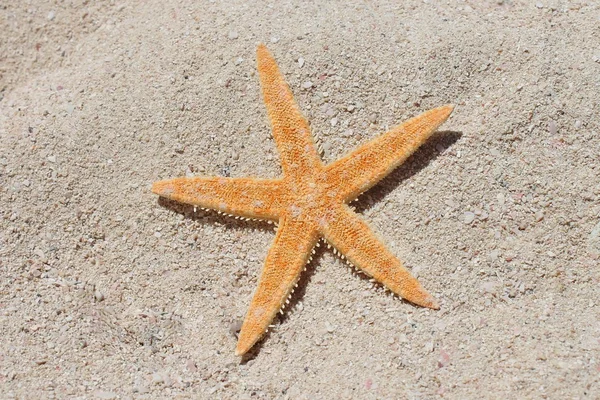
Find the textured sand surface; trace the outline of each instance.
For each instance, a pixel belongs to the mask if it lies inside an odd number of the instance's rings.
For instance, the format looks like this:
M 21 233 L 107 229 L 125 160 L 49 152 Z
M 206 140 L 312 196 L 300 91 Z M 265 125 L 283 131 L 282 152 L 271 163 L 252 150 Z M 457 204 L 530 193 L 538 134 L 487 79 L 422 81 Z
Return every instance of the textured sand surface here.
M 3 1 L 0 13 L 0 398 L 222 398 L 226 399 L 403 398 L 411 399 L 546 398 L 600 398 L 600 9 L 598 1 L 488 1 L 292 2 L 182 1 L 96 2 L 76 0 L 68 2 Z M 274 233 L 270 224 L 242 222 L 159 199 L 149 191 L 152 181 L 186 175 L 277 177 L 281 170 L 260 94 L 254 50 L 263 41 L 273 53 L 324 150 L 323 158 L 329 163 L 392 126 L 433 107 L 453 102 L 457 108 L 438 134 L 389 177 L 359 198 L 355 205 L 393 251 L 441 303 L 440 311 L 426 310 L 396 299 L 351 270 L 330 251 L 320 250 L 303 277 L 291 307 L 247 358 L 234 357 L 237 334 Z

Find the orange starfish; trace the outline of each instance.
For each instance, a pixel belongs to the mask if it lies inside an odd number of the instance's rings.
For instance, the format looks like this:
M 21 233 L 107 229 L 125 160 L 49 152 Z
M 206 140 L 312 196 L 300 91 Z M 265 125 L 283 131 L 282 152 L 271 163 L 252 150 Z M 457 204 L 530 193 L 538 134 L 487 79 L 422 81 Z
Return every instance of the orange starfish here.
M 279 225 L 274 241 L 268 253 L 258 285 L 241 329 L 235 355 L 243 355 L 263 336 L 278 311 L 283 309 L 319 240 L 323 238 L 352 264 L 399 296 L 417 305 L 438 309 L 438 304 L 377 237 L 363 219 L 352 211 L 348 203 L 374 185 L 410 156 L 451 114 L 454 106 L 448 105 L 428 111 L 412 119 L 363 145 L 339 160 L 325 166 L 320 159 L 307 122 L 301 113 L 273 57 L 262 43 L 257 50 L 258 69 L 264 100 L 272 126 L 273 134 L 281 158 L 283 177 L 278 179 L 207 177 L 178 178 L 153 183 L 152 191 L 163 197 L 240 217 L 277 221 Z

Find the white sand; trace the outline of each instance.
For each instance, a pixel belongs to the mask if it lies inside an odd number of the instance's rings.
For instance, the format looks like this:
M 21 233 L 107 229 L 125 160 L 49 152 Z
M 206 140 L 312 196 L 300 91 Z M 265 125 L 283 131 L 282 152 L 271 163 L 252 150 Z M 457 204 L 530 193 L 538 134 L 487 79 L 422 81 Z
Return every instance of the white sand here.
M 596 1 L 457 1 L 217 2 L 147 1 L 110 3 L 78 0 L 73 2 L 3 2 L 0 16 L 0 398 L 242 398 L 363 398 L 368 399 L 599 398 L 600 385 L 600 7 Z M 357 208 L 442 305 L 440 312 L 423 309 L 393 298 L 349 270 L 330 251 L 320 251 L 303 278 L 292 308 L 244 362 L 234 356 L 235 329 L 245 314 L 273 234 L 270 225 L 245 223 L 159 200 L 148 190 L 153 181 L 187 174 L 274 177 L 281 171 L 259 91 L 254 52 L 257 42 L 265 42 L 275 56 L 311 125 L 325 147 L 325 161 L 332 161 L 390 127 L 429 108 L 453 102 L 458 107 L 441 132 L 403 166 L 357 201 Z

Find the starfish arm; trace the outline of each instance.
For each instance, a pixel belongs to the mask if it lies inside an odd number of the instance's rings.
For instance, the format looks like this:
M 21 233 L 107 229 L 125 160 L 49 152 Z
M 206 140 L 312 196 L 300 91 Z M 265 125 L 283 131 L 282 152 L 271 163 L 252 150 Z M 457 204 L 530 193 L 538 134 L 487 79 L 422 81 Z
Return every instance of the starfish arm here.
M 274 242 L 268 253 L 257 288 L 242 326 L 236 350 L 236 355 L 241 355 L 247 352 L 264 334 L 277 313 L 283 308 L 286 301 L 292 292 L 301 274 L 304 269 L 318 238 L 317 230 L 305 222 L 293 220 L 285 215 L 281 220 Z
M 361 146 L 344 157 L 326 167 L 327 180 L 332 187 L 336 187 L 342 189 L 342 200 L 351 201 L 383 178 L 410 156 L 418 147 L 424 143 L 449 116 L 454 108 L 451 104 L 430 110 L 396 127 Z
M 363 219 L 352 211 L 347 205 L 342 205 L 328 221 L 321 227 L 324 238 L 354 265 L 404 299 L 421 306 L 436 309 L 440 308 L 435 299 L 423 289 L 419 283 L 402 264 L 385 246 L 375 235 Z
M 180 202 L 194 205 L 204 208 L 213 209 L 228 214 L 250 218 L 277 220 L 280 214 L 281 186 L 281 180 L 274 179 L 235 178 L 217 177 L 183 177 L 160 181 L 153 183 L 152 192 L 166 198 Z
M 272 127 L 274 138 L 281 157 L 282 168 L 285 175 L 300 179 L 308 173 L 323 165 L 322 164 L 315 146 L 308 123 L 301 113 L 294 99 L 293 95 L 277 65 L 272 55 L 264 45 L 260 44 L 257 50 L 257 57 L 258 69 L 264 100 Z

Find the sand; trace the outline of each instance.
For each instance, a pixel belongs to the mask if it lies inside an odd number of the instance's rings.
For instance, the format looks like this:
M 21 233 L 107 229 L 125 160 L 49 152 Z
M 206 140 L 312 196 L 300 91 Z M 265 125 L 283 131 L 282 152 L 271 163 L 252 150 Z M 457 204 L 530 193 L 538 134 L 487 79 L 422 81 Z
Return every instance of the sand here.
M 600 7 L 597 1 L 363 1 L 301 2 L 176 1 L 100 2 L 77 0 L 70 2 L 4 1 L 0 13 L 0 398 L 160 399 L 165 398 L 360 399 L 600 398 Z M 420 308 L 393 297 L 350 269 L 329 250 L 320 250 L 303 277 L 290 308 L 260 344 L 244 360 L 234 356 L 237 330 L 244 316 L 274 233 L 271 225 L 243 222 L 161 200 L 149 191 L 152 181 L 185 175 L 278 177 L 281 171 L 259 90 L 254 51 L 259 41 L 268 44 L 323 148 L 328 163 L 395 125 L 430 108 L 453 102 L 457 108 L 438 134 L 400 168 L 354 203 L 363 216 L 441 304 L 439 312 Z

